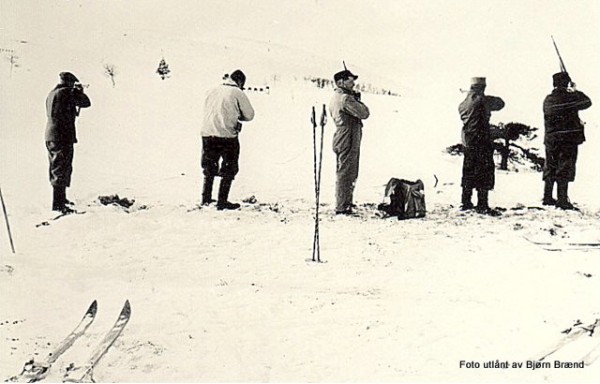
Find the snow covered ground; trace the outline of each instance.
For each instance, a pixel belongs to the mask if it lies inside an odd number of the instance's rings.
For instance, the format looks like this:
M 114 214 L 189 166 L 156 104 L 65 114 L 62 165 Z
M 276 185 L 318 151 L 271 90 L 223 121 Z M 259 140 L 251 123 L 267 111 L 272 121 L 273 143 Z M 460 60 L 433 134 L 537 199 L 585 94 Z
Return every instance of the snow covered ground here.
M 365 123 L 360 172 L 356 194 L 359 217 L 334 216 L 335 160 L 331 151 L 332 123 L 326 125 L 321 193 L 321 264 L 311 262 L 314 220 L 313 152 L 310 109 L 328 102 L 332 90 L 321 90 L 303 80 L 304 76 L 328 77 L 340 67 L 321 54 L 258 39 L 224 37 L 220 40 L 161 36 L 149 31 L 109 29 L 104 39 L 71 47 L 49 36 L 9 44 L 18 50 L 20 66 L 10 76 L 5 62 L 0 75 L 0 181 L 17 253 L 11 255 L 6 230 L 0 232 L 0 378 L 17 376 L 27 359 L 41 359 L 69 333 L 94 299 L 99 305 L 97 318 L 84 336 L 54 364 L 47 380 L 60 382 L 69 364 L 82 365 L 129 299 L 132 307 L 131 322 L 93 372 L 97 382 L 349 381 L 473 381 L 596 382 L 600 374 L 600 358 L 582 369 L 483 368 L 484 361 L 527 362 L 564 337 L 561 332 L 579 322 L 588 325 L 600 317 L 600 247 L 581 247 L 579 243 L 600 243 L 600 200 L 596 170 L 600 138 L 596 107 L 580 114 L 587 123 L 588 142 L 580 148 L 578 177 L 570 192 L 581 213 L 540 208 L 542 175 L 522 168 L 519 173 L 498 171 L 491 204 L 507 209 L 499 219 L 458 210 L 462 158 L 449 156 L 443 149 L 460 141 L 460 123 L 456 109 L 462 95 L 456 90 L 469 82 L 436 84 L 438 93 L 397 85 L 403 97 L 362 95 L 372 115 Z M 248 73 L 248 86 L 270 86 L 270 93 L 248 92 L 257 117 L 241 131 L 241 170 L 232 187 L 231 201 L 257 200 L 229 213 L 198 206 L 201 184 L 199 125 L 204 91 L 238 66 Z M 88 87 L 93 106 L 80 114 L 72 184 L 67 193 L 83 213 L 52 220 L 44 138 L 45 98 L 62 70 L 72 70 Z M 376 208 L 389 177 L 424 180 L 428 213 L 424 219 L 403 221 L 379 218 Z M 548 360 L 579 361 L 600 342 L 599 331 L 565 346 Z M 97 196 L 115 194 L 136 201 L 130 209 L 99 204 Z M 162 49 L 174 75 L 163 82 L 155 73 Z M 384 75 L 363 64 L 358 80 L 377 84 Z M 101 71 L 105 62 L 117 65 L 116 87 Z M 541 127 L 541 111 L 535 109 L 525 123 Z M 493 121 L 518 121 L 522 118 L 503 111 Z M 595 101 L 599 95 L 598 82 L 583 90 Z M 460 361 L 481 363 L 481 368 L 461 368 Z M 509 103 L 519 90 L 500 95 Z

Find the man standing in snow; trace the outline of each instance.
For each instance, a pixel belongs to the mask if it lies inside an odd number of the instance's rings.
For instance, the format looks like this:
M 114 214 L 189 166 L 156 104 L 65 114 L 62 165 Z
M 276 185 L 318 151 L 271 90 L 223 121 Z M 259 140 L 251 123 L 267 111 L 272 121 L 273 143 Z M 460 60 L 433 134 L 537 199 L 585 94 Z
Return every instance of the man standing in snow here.
M 352 214 L 353 200 L 353 193 L 358 175 L 359 167 L 360 144 L 362 135 L 363 119 L 369 118 L 369 109 L 360 99 L 361 94 L 353 90 L 357 77 L 348 70 L 335 73 L 334 80 L 336 87 L 329 105 L 329 111 L 336 126 L 336 131 L 333 138 L 333 150 L 336 155 L 337 162 L 336 173 L 337 177 L 336 184 L 336 214 Z
M 545 99 L 543 105 L 545 128 L 544 142 L 546 149 L 546 156 L 543 174 L 543 179 L 545 183 L 543 201 L 543 205 L 555 205 L 559 208 L 567 210 L 575 209 L 568 199 L 568 183 L 574 181 L 575 175 L 578 146 L 585 141 L 584 127 L 578 116 L 578 111 L 589 108 L 592 104 L 590 99 L 583 93 L 570 87 L 571 79 L 567 72 L 560 72 L 553 75 L 553 91 Z M 557 185 L 558 200 L 553 199 L 553 188 L 555 181 Z
M 212 189 L 215 175 L 221 177 L 217 203 L 217 210 L 231 210 L 240 208 L 240 204 L 228 202 L 228 197 L 233 180 L 239 169 L 238 163 L 240 148 L 238 135 L 242 128 L 241 121 L 251 121 L 254 117 L 254 110 L 248 98 L 243 92 L 246 76 L 241 70 L 236 70 L 230 76 L 226 74 L 222 84 L 208 91 L 205 102 L 203 122 L 201 132 L 203 145 L 201 163 L 204 175 L 204 181 L 202 195 L 202 205 L 209 205 L 212 201 Z M 219 162 L 222 158 L 221 164 L 219 169 Z
M 66 197 L 66 188 L 70 186 L 74 151 L 74 145 L 77 141 L 75 125 L 75 121 L 80 109 L 90 107 L 91 103 L 89 98 L 84 93 L 83 88 L 76 76 L 69 72 L 63 72 L 59 74 L 60 82 L 49 94 L 46 100 L 47 120 L 45 139 L 49 162 L 49 179 L 53 189 L 53 195 L 52 210 L 64 213 L 73 213 L 72 209 L 66 206 L 69 202 Z
M 458 111 L 463 122 L 462 135 L 462 140 L 464 147 L 464 157 L 462 173 L 462 199 L 461 210 L 469 210 L 474 208 L 471 201 L 473 189 L 477 190 L 478 203 L 475 210 L 479 213 L 494 215 L 500 214 L 495 210 L 490 209 L 488 202 L 488 192 L 494 188 L 495 180 L 495 167 L 493 155 L 493 141 L 491 137 L 489 120 L 491 116 L 491 112 L 501 110 L 505 104 L 501 98 L 485 95 L 486 79 L 482 77 L 474 77 L 471 82 L 471 87 L 465 99 L 459 106 Z

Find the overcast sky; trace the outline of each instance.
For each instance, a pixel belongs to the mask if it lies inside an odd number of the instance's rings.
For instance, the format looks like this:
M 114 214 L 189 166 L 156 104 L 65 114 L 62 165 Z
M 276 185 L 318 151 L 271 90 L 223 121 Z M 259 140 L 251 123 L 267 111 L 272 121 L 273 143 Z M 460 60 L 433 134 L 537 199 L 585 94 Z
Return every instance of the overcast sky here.
M 600 92 L 600 0 L 560 0 L 447 1 L 443 0 L 388 1 L 324 0 L 286 1 L 281 0 L 157 1 L 126 0 L 78 1 L 0 0 L 0 26 L 3 40 L 18 39 L 60 42 L 75 47 L 89 47 L 128 32 L 147 33 L 155 36 L 163 33 L 171 38 L 215 40 L 238 37 L 286 45 L 337 60 L 343 60 L 358 71 L 367 69 L 395 83 L 414 88 L 423 95 L 438 92 L 442 94 L 456 93 L 459 86 L 467 87 L 471 76 L 488 76 L 488 92 L 509 96 L 507 107 L 517 105 L 532 109 L 531 98 L 535 98 L 536 109 L 541 102 L 540 98 L 550 90 L 551 75 L 560 68 L 549 36 L 554 35 L 569 71 L 580 87 L 594 99 Z
M 554 0 L 452 1 L 440 0 L 392 1 L 316 0 L 298 1 L 264 0 L 175 1 L 169 2 L 144 0 L 111 1 L 1 0 L 0 20 L 3 30 L 20 38 L 33 39 L 55 38 L 76 44 L 88 44 L 96 39 L 113 36 L 124 30 L 161 31 L 179 37 L 209 37 L 244 36 L 305 49 L 322 51 L 356 61 L 391 61 L 391 66 L 410 67 L 418 64 L 431 66 L 431 62 L 463 61 L 464 67 L 485 70 L 485 65 L 494 60 L 521 63 L 521 56 L 536 57 L 528 53 L 547 51 L 551 34 L 555 35 L 572 66 L 577 65 L 574 55 L 598 61 L 600 48 L 600 1 Z M 539 59 L 554 58 L 552 50 Z

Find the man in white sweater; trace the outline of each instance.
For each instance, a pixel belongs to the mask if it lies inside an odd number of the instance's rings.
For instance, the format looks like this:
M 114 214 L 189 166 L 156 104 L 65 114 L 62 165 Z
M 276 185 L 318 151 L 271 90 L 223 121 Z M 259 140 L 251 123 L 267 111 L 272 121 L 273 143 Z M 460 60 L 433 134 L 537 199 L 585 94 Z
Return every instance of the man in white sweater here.
M 201 164 L 203 169 L 204 181 L 202 195 L 202 205 L 209 205 L 212 201 L 212 189 L 215 175 L 221 177 L 217 203 L 217 210 L 230 210 L 239 208 L 240 204 L 228 202 L 228 197 L 232 182 L 239 170 L 238 164 L 240 148 L 238 137 L 243 121 L 251 121 L 254 117 L 254 110 L 248 98 L 243 91 L 246 77 L 241 70 L 236 70 L 230 76 L 226 75 L 222 84 L 208 91 L 205 102 L 203 122 L 201 132 L 203 146 Z

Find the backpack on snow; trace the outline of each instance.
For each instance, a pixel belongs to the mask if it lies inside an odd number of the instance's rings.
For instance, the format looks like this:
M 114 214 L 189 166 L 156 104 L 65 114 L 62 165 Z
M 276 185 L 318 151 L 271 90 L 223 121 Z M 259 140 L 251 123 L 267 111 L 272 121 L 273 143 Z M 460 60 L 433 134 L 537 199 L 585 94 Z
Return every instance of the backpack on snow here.
M 391 178 L 387 184 L 385 190 L 384 202 L 378 206 L 378 209 L 385 212 L 391 216 L 397 216 L 399 220 L 425 217 L 426 213 L 426 209 L 424 191 L 424 184 L 420 179 L 414 182 L 408 181 L 403 179 Z M 389 204 L 387 201 L 389 197 Z

